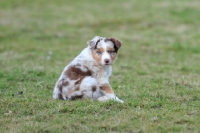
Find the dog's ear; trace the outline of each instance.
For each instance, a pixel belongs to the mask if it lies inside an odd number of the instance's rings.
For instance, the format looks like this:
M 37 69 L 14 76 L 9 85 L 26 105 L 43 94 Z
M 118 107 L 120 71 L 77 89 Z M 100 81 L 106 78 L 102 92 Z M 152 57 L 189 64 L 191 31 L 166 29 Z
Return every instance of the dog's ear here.
M 87 42 L 87 43 L 90 48 L 95 48 L 95 47 L 97 43 L 100 39 L 102 37 L 98 36 L 96 36 L 91 40 Z
M 115 38 L 111 37 L 110 38 L 106 38 L 105 41 L 106 43 L 106 41 L 110 41 L 114 44 L 117 49 L 117 50 L 121 47 L 122 43 L 121 41 Z

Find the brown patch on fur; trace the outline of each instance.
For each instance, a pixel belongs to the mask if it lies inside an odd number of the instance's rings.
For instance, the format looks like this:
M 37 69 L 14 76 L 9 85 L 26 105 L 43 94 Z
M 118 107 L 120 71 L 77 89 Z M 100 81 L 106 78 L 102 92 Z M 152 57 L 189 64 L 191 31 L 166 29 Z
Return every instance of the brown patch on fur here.
M 115 61 L 116 55 L 111 55 L 111 59 L 113 63 L 114 59 Z
M 107 38 L 106 37 L 105 42 L 109 41 L 113 42 L 114 46 L 115 46 L 116 52 L 117 52 L 119 48 L 120 48 L 122 43 L 121 42 L 121 41 L 115 38 L 111 37 L 112 38 Z
M 64 86 L 68 86 L 69 84 L 69 82 L 67 81 L 63 81 L 62 85 Z
M 70 78 L 68 79 L 74 80 L 78 80 L 76 79 L 82 78 L 86 76 L 91 76 L 92 75 L 92 71 L 87 68 L 87 71 L 86 72 L 81 70 L 80 68 L 76 68 L 75 66 L 71 66 L 65 71 L 65 75 L 66 75 Z
M 107 50 L 110 55 L 112 62 L 113 61 L 114 61 L 117 55 L 117 53 L 115 49 L 113 48 L 108 47 Z M 110 54 L 109 51 L 114 51 Z
M 60 81 L 57 83 L 57 87 L 61 93 L 62 91 L 62 81 Z
M 92 90 L 93 92 L 96 91 L 97 87 L 96 89 L 96 86 L 92 86 Z
M 79 91 L 80 89 L 78 85 L 75 89 L 75 91 Z
M 58 98 L 64 100 L 61 94 L 58 94 Z
M 97 49 L 103 53 L 104 51 L 104 49 L 103 48 L 99 48 Z
M 105 84 L 101 86 L 100 85 L 100 89 L 104 91 L 109 94 L 113 94 L 114 92 L 109 84 Z
M 102 48 L 98 48 L 96 49 L 92 49 L 92 55 L 95 60 L 100 64 L 101 64 L 101 58 L 102 54 L 99 54 L 96 52 L 99 51 L 102 53 L 104 52 L 104 49 Z
M 114 48 L 108 47 L 107 46 L 107 51 L 112 51 L 116 52 Z
M 69 99 L 70 98 L 71 100 L 70 96 L 74 94 L 73 93 L 80 90 L 80 85 L 76 85 L 75 88 L 68 90 L 66 94 L 66 98 Z
M 69 84 L 69 82 L 68 81 L 64 81 L 64 79 L 60 80 L 57 84 L 57 87 L 62 94 L 63 85 L 64 86 L 68 86 Z
M 83 98 L 83 94 L 79 95 L 73 96 L 69 99 L 74 100 Z

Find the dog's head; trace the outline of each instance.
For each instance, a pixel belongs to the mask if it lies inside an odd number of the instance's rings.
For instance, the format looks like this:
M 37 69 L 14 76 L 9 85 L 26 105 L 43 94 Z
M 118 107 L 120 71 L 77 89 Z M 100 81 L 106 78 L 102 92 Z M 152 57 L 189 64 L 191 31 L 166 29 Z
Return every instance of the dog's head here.
M 92 52 L 92 55 L 93 57 L 99 64 L 104 65 L 112 65 L 112 64 L 116 58 L 117 56 L 118 49 L 121 47 L 121 41 L 118 40 L 118 39 L 110 37 L 111 38 L 107 38 L 96 36 L 91 40 L 87 42 L 87 43 Z

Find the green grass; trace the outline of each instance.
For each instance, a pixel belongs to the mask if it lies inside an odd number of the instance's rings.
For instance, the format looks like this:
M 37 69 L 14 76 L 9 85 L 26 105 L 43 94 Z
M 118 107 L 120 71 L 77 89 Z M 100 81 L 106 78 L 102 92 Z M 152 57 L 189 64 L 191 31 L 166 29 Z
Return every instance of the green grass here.
M 74 1 L 64 0 L 52 1 L 54 0 L 37 0 L 33 1 L 21 0 L 2 0 L 0 3 L 0 132 L 5 133 L 10 133 L 14 132 L 23 133 L 31 132 L 38 133 L 44 133 L 69 132 L 82 133 L 87 132 L 94 133 L 107 132 L 118 133 L 167 132 L 200 132 L 200 126 L 200 36 L 200 4 L 199 0 L 143 0 L 130 0 L 126 1 L 116 0 L 105 1 L 79 0 Z M 116 94 L 126 102 L 123 104 L 111 101 L 103 103 L 95 101 L 87 100 L 65 101 L 52 99 L 52 93 L 54 85 L 65 65 L 73 59 L 83 48 L 87 46 L 86 42 L 96 35 L 108 37 L 112 36 L 122 40 L 123 44 L 119 52 L 118 58 L 113 66 L 113 73 L 110 80 Z M 51 55 L 50 60 L 46 59 Z

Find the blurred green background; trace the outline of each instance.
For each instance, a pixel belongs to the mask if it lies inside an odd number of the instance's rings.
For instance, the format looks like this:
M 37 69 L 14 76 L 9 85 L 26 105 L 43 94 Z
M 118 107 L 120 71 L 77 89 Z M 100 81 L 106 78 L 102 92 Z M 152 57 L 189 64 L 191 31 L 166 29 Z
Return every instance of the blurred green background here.
M 101 0 L 97 1 L 87 0 L 78 0 L 74 1 L 66 0 L 59 0 L 55 1 L 51 0 L 2 0 L 0 3 L 0 119 L 0 132 L 44 132 L 48 133 L 61 132 L 126 132 L 130 133 L 137 132 L 199 132 L 200 116 L 199 108 L 200 106 L 200 36 L 200 0 L 129 0 L 125 1 L 117 0 Z M 113 66 L 113 73 L 111 77 L 110 82 L 117 96 L 124 100 L 124 104 L 117 103 L 112 101 L 105 103 L 93 102 L 89 100 L 65 101 L 53 100 L 52 95 L 53 87 L 64 67 L 80 53 L 83 48 L 87 47 L 86 42 L 97 35 L 107 37 L 115 37 L 123 42 L 121 49 L 120 47 L 118 58 Z

